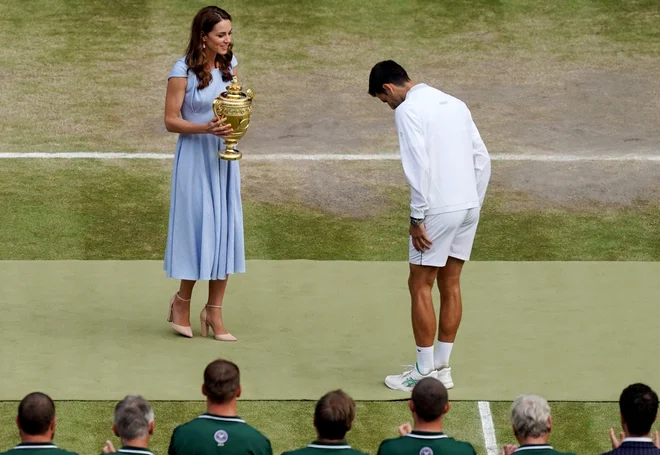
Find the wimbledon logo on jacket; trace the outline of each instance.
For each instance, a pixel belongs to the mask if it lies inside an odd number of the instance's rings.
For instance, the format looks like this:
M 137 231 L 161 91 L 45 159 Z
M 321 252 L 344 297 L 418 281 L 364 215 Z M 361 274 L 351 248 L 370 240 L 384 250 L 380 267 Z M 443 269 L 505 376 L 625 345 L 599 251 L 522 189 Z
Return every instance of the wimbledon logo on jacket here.
M 218 446 L 222 446 L 227 442 L 228 438 L 228 434 L 226 431 L 222 430 L 218 430 L 214 435 L 214 439 L 218 444 Z

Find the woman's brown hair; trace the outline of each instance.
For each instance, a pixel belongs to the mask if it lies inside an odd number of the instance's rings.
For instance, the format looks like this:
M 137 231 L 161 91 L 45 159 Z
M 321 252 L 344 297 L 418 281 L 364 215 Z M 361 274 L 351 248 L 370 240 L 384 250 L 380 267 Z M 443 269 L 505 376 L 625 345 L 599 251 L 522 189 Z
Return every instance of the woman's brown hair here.
M 215 6 L 208 6 L 201 9 L 196 15 L 192 22 L 190 40 L 186 53 L 185 61 L 189 69 L 193 71 L 197 76 L 199 80 L 198 89 L 206 88 L 210 83 L 212 79 L 212 73 L 206 68 L 208 64 L 206 55 L 203 49 L 203 42 L 202 37 L 209 34 L 216 24 L 223 20 L 227 20 L 231 21 L 231 16 L 224 10 Z M 215 61 L 215 67 L 219 68 L 222 74 L 223 81 L 228 82 L 231 78 L 231 63 L 233 55 L 232 50 L 232 45 L 230 44 L 227 54 L 223 55 L 217 54 Z

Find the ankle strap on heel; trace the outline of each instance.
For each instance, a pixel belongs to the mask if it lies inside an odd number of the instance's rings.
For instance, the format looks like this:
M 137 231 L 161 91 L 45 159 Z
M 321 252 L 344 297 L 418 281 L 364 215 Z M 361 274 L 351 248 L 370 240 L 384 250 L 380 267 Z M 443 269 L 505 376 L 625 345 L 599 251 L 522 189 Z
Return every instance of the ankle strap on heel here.
M 207 304 L 204 306 L 214 308 L 220 308 L 221 310 L 222 306 L 219 306 Z
M 185 302 L 190 302 L 191 299 L 185 299 L 181 298 L 178 292 L 176 292 L 175 295 L 177 299 L 182 301 Z

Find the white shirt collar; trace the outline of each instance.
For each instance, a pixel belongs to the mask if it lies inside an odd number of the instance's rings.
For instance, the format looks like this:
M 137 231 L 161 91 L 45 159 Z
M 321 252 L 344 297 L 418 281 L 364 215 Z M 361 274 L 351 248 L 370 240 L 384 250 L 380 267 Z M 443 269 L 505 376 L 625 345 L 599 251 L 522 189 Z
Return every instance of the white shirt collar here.
M 415 433 L 416 432 L 411 432 L 406 435 L 406 437 L 421 439 L 439 439 L 448 438 L 448 436 L 443 433 L 435 433 L 435 432 L 428 434 L 420 434 L 419 432 Z
M 221 421 L 231 422 L 242 423 L 246 423 L 246 421 L 238 417 L 224 417 L 207 414 L 203 414 L 197 417 L 198 418 L 203 419 L 207 419 Z
M 311 448 L 324 449 L 349 449 L 353 448 L 350 445 L 346 444 L 326 444 L 318 442 L 314 442 L 312 443 L 307 445 L 307 447 Z
M 622 444 L 624 442 L 653 442 L 651 438 L 647 437 L 627 437 L 622 440 Z
M 537 444 L 533 445 L 524 445 L 515 450 L 514 452 L 516 452 L 528 450 L 542 450 L 553 449 L 552 445 L 546 444 Z
M 140 455 L 153 455 L 153 453 L 147 449 L 130 448 L 121 448 L 116 452 L 120 453 L 124 453 Z

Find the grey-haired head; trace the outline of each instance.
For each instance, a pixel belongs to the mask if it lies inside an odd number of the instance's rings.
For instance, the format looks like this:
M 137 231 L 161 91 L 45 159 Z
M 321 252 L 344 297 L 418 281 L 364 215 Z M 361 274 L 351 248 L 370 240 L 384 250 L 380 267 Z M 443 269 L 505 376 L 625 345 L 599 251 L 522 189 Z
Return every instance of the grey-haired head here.
M 532 394 L 526 394 L 518 397 L 513 403 L 511 407 L 511 423 L 517 438 L 521 439 L 536 438 L 540 438 L 548 435 L 551 430 L 551 420 L 550 407 L 547 401 L 541 396 Z
M 114 419 L 115 433 L 124 441 L 128 441 L 145 438 L 153 432 L 154 414 L 153 410 L 149 402 L 142 397 L 137 395 L 130 395 L 118 402 L 115 408 Z

